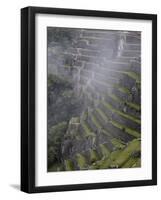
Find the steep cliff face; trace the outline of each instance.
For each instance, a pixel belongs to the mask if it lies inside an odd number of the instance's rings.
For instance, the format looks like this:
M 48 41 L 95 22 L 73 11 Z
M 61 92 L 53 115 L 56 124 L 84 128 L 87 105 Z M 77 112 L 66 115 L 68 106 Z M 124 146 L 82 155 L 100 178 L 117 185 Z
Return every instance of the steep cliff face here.
M 49 171 L 111 168 L 130 167 L 139 167 L 141 158 L 141 132 L 141 41 L 141 32 L 117 31 L 105 31 L 101 30 L 48 28 L 48 38 L 49 42 L 48 49 L 48 79 L 50 74 L 54 74 L 56 77 L 60 77 L 64 80 L 70 81 L 70 89 L 72 93 L 68 102 L 75 100 L 72 104 L 66 106 L 67 110 L 63 110 L 61 106 L 60 107 L 55 104 L 57 98 L 61 99 L 63 104 L 64 100 L 58 94 L 54 100 L 55 90 L 61 91 L 59 87 L 50 88 L 48 94 L 48 100 L 50 95 L 51 106 L 48 107 L 48 120 L 51 126 L 58 121 L 54 121 L 54 110 L 58 112 L 56 115 L 62 112 L 62 120 L 67 121 L 67 128 L 62 137 L 61 143 L 59 147 L 61 160 L 55 165 L 50 166 Z M 63 115 L 68 115 L 64 119 Z M 68 90 L 66 95 L 69 96 Z M 55 106 L 53 110 L 52 106 Z

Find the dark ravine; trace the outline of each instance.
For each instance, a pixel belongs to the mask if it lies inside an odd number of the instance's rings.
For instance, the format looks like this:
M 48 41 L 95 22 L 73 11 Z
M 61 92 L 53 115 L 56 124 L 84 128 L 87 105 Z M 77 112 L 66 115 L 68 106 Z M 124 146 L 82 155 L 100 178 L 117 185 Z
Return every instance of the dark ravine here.
M 83 29 L 55 28 L 49 27 L 48 30 L 48 171 L 59 171 L 78 170 L 133 167 L 140 167 L 141 163 L 141 32 L 117 31 L 111 31 Z M 61 133 L 56 140 L 54 137 L 56 131 Z

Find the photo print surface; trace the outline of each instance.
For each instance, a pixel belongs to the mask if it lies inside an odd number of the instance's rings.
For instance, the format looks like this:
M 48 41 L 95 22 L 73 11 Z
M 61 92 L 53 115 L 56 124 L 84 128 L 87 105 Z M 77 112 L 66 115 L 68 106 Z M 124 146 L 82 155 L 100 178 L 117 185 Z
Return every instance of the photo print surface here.
M 48 69 L 47 82 L 47 147 L 47 171 L 50 172 L 99 169 L 132 168 L 141 167 L 141 32 L 135 31 L 121 31 L 73 28 L 47 27 L 47 65 Z

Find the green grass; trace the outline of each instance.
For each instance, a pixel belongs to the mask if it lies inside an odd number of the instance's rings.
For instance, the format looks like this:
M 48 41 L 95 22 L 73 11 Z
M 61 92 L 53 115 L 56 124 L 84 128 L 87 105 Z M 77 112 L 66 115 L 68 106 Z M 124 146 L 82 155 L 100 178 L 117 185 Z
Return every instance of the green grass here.
M 106 108 L 111 110 L 112 111 L 116 110 L 112 107 L 112 105 L 102 100 L 101 102 Z
M 121 140 L 115 138 L 114 137 L 111 141 L 114 146 L 119 149 L 122 149 L 126 146 L 125 145 Z
M 102 134 L 103 134 L 109 137 L 113 137 L 112 136 L 109 132 L 108 130 L 102 129 Z
M 134 72 L 123 72 L 123 73 L 128 75 L 130 77 L 134 79 L 138 82 L 140 82 L 140 78 L 141 79 L 139 74 L 138 74 Z
M 90 128 L 88 124 L 84 121 L 81 123 L 84 130 L 85 134 L 87 137 L 90 136 L 95 136 L 95 135 Z
M 140 157 L 138 160 L 138 158 L 134 160 L 133 158 L 132 160 L 131 154 L 135 151 L 140 151 L 140 141 L 135 139 L 133 141 L 128 144 L 128 146 L 121 150 L 117 150 L 112 152 L 108 157 L 104 157 L 106 158 L 101 160 L 97 162 L 96 162 L 94 166 L 91 167 L 94 169 L 99 169 L 116 168 L 134 167 L 140 166 Z
M 66 171 L 69 171 L 74 170 L 74 165 L 72 161 L 70 160 L 65 160 L 65 165 Z
M 141 124 L 141 120 L 134 117 L 128 114 L 126 114 L 118 110 L 115 110 L 113 111 L 127 119 L 129 119 L 135 122 L 136 123 Z
M 117 122 L 113 120 L 110 120 L 110 123 L 114 126 L 122 130 L 125 129 L 125 132 L 137 138 L 141 137 L 140 136 L 140 133 L 135 130 L 128 127 Z M 97 110 L 100 115 L 104 120 L 108 120 L 110 118 L 108 116 L 103 113 L 104 112 L 99 109 L 97 109 Z M 113 107 L 112 109 L 111 106 L 106 103 L 105 103 L 107 108 L 107 105 L 109 109 L 110 107 L 113 111 Z
M 96 150 L 90 150 L 89 154 L 90 152 L 90 162 L 92 163 L 97 161 L 98 159 L 99 161 L 99 157 Z
M 86 160 L 84 156 L 78 153 L 76 156 L 76 160 L 78 165 L 80 169 L 83 169 L 87 168 L 87 164 Z
M 141 137 L 140 136 L 140 133 L 132 129 L 120 124 L 117 122 L 112 120 L 111 123 L 116 127 L 122 130 L 123 129 L 125 129 L 125 132 L 137 138 Z
M 114 164 L 113 166 L 111 166 L 113 162 L 114 161 L 115 161 L 121 152 L 121 150 L 118 150 L 113 152 L 109 155 L 110 156 L 105 159 L 98 162 L 97 164 L 100 170 L 101 169 L 114 168 Z
M 129 158 L 131 159 L 127 160 L 127 162 L 124 162 L 126 163 L 122 165 L 122 168 L 130 168 L 135 165 L 138 159 L 139 158 Z
M 114 100 L 118 102 L 118 103 L 123 102 L 122 100 L 115 95 L 113 94 L 108 95 Z
M 105 144 L 101 144 L 99 145 L 103 156 L 106 157 L 108 157 L 110 153 L 110 151 Z
M 102 128 L 98 121 L 93 114 L 90 114 L 91 119 L 94 124 L 98 129 Z
M 138 158 L 135 164 L 132 165 L 132 167 L 137 167 L 135 168 L 140 167 L 141 167 L 141 158 Z
M 125 103 L 125 101 L 127 105 L 132 108 L 138 111 L 140 111 L 141 108 L 139 104 L 134 103 L 126 101 L 121 100 L 120 98 L 113 94 L 108 95 L 115 101 L 119 103 Z
M 128 106 L 130 106 L 132 108 L 137 109 L 135 110 L 140 111 L 141 108 L 140 105 L 139 105 L 135 103 L 130 102 L 126 102 Z
M 113 164 L 115 164 L 119 166 L 120 167 L 124 165 L 131 156 L 132 153 L 136 151 L 140 151 L 141 145 L 139 140 L 133 140 L 133 141 L 129 143 L 127 147 L 121 152 Z
M 129 89 L 125 87 L 123 87 L 119 85 L 115 84 L 114 87 L 116 87 L 119 91 L 128 95 L 130 95 L 131 94 Z
M 98 108 L 97 107 L 96 111 L 103 119 L 104 121 L 108 121 L 109 120 L 106 115 L 101 111 L 103 110 L 101 110 Z
M 141 123 L 140 119 L 138 119 L 128 114 L 126 114 L 120 111 L 115 109 L 112 105 L 106 102 L 102 101 L 103 105 L 108 109 L 109 109 L 113 112 L 114 112 L 123 117 L 127 119 L 129 119 L 135 122 L 136 123 L 141 124 Z

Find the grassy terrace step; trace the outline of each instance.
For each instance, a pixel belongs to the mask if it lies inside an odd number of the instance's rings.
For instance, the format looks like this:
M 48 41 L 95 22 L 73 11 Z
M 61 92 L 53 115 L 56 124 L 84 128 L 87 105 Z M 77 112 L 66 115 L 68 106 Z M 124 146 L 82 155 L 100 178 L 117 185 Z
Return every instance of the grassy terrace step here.
M 102 103 L 106 108 L 111 110 L 112 112 L 116 113 L 121 116 L 127 119 L 131 119 L 129 120 L 133 121 L 138 124 L 141 124 L 141 120 L 134 117 L 128 114 L 126 114 L 120 111 L 115 109 L 112 105 L 104 101 L 102 101 Z
M 77 164 L 80 169 L 87 169 L 87 165 L 88 167 L 86 159 L 83 155 L 82 156 L 79 152 L 77 155 L 76 153 L 76 158 Z
M 117 159 L 114 163 L 115 164 L 119 166 L 120 167 L 124 165 L 132 156 L 132 152 L 133 153 L 137 151 L 140 151 L 141 145 L 140 140 L 133 140 L 133 141 L 129 143 L 127 147 L 121 152 Z
M 139 104 L 130 102 L 128 101 L 123 100 L 116 95 L 111 93 L 109 94 L 108 95 L 108 91 L 103 93 L 101 93 L 97 91 L 95 91 L 97 90 L 93 88 L 93 86 L 88 87 L 90 86 L 88 86 L 87 90 L 89 95 L 89 93 L 90 93 L 97 96 L 96 94 L 99 93 L 97 94 L 105 98 L 109 98 L 110 97 L 114 104 L 113 105 L 115 108 L 115 103 L 118 104 L 117 107 L 121 102 L 122 104 L 126 102 L 126 103 L 130 110 L 132 110 L 130 109 L 137 111 L 135 112 L 140 112 L 141 110 L 141 108 Z M 129 90 L 125 88 L 121 87 L 120 87 L 123 92 L 128 92 L 129 94 Z M 137 116 L 133 114 L 133 115 L 131 114 L 132 115 L 128 114 L 131 116 L 137 119 L 141 119 L 140 118 L 138 114 Z M 91 102 L 93 102 L 93 98 L 88 97 Z M 128 112 L 130 113 L 130 111 Z
M 137 109 L 135 110 L 140 111 L 141 107 L 141 106 L 135 103 L 130 102 L 126 102 L 128 106 L 130 106 L 132 108 Z
M 128 145 L 128 146 L 121 150 L 117 150 L 112 152 L 111 153 L 108 157 L 105 157 L 105 159 L 103 159 L 95 163 L 91 168 L 95 169 L 99 169 L 116 168 L 123 168 L 128 166 L 129 164 L 130 166 L 131 167 L 139 166 L 139 162 L 137 158 L 134 163 L 134 159 L 132 164 L 132 159 L 130 162 L 130 160 L 132 156 L 132 152 L 133 153 L 137 151 L 140 151 L 140 141 L 138 140 L 132 140 Z
M 124 168 L 129 168 L 137 166 L 136 163 L 138 163 L 138 160 L 141 160 L 137 158 L 130 158 L 129 161 L 128 159 L 126 163 L 125 161 L 125 164 L 121 167 Z
M 124 129 L 126 133 L 138 138 L 139 136 L 140 138 L 140 133 L 132 129 L 117 122 L 113 120 L 111 120 L 110 117 L 105 114 L 102 110 L 98 109 L 97 110 L 102 118 L 104 119 L 102 120 L 109 121 L 110 120 L 110 123 L 114 126 L 121 130 L 123 130 Z
M 128 114 L 125 114 L 125 113 L 118 110 L 117 110 L 108 103 L 103 101 L 104 106 L 108 108 L 107 109 L 111 110 L 116 113 L 120 116 L 127 119 L 128 120 L 130 120 L 139 125 L 141 124 L 141 123 L 140 119 Z M 137 131 L 136 131 L 130 128 L 126 127 L 126 131 L 129 132 L 127 133 L 133 135 L 135 137 L 137 136 L 138 138 L 139 134 Z M 92 121 L 98 129 L 101 127 L 101 126 L 94 116 L 92 117 Z M 96 109 L 97 113 L 98 111 L 99 113 L 104 120 L 105 121 L 109 120 L 108 119 L 105 114 L 98 109 Z M 131 105 L 129 102 L 128 106 L 129 104 L 132 108 L 132 106 L 134 107 L 135 105 L 135 109 L 139 110 L 137 109 L 141 108 L 135 104 L 131 103 Z M 115 99 L 119 100 L 114 94 L 113 96 L 115 100 L 117 100 Z M 112 124 L 116 126 L 116 123 Z M 122 125 L 122 128 L 126 126 Z M 119 124 L 118 122 L 117 126 Z
M 111 123 L 116 127 L 122 130 L 123 129 L 125 129 L 125 132 L 137 138 L 141 137 L 140 136 L 140 133 L 128 127 L 122 125 L 117 122 L 112 120 Z
M 112 149 L 114 145 L 112 144 L 111 139 L 112 138 L 114 137 L 108 132 L 110 131 L 105 130 L 103 126 L 97 118 L 96 113 L 97 115 L 97 111 L 95 114 L 95 110 L 94 112 L 90 114 L 91 122 L 92 123 L 94 124 L 92 125 L 91 126 L 95 125 L 93 126 L 96 127 L 97 130 L 100 130 L 100 134 L 104 135 L 107 139 L 108 141 L 108 145 L 106 145 L 110 148 L 108 149 Z M 91 128 L 92 130 L 92 127 Z
M 139 104 L 134 103 L 126 101 L 126 103 L 128 106 L 138 111 L 140 111 L 141 108 Z M 110 94 L 109 96 L 114 100 L 119 103 L 121 102 L 124 103 L 125 101 L 124 101 L 118 97 L 114 94 Z
M 99 66 L 101 67 L 97 70 L 100 70 L 96 72 L 101 74 L 102 72 L 104 75 L 104 72 L 115 75 L 117 78 L 117 73 L 118 75 L 118 76 L 122 74 L 126 75 L 133 79 L 137 82 L 140 83 L 140 78 L 141 80 L 140 74 L 137 73 L 132 71 L 127 71 L 127 68 L 125 71 L 121 70 L 122 71 L 115 69 L 114 71 L 111 67 L 111 70 L 108 66 L 107 68 Z
M 113 164 L 112 166 L 113 161 L 115 161 L 121 152 L 123 150 L 116 150 L 118 151 L 114 151 L 109 154 L 108 157 L 105 157 L 101 160 L 95 163 L 95 165 L 93 165 L 92 164 L 91 169 L 105 169 L 112 168 L 116 168 Z
M 99 146 L 101 150 L 102 154 L 104 157 L 108 157 L 110 155 L 110 151 L 105 144 L 100 144 Z
M 130 77 L 136 80 L 136 82 L 140 83 L 141 78 L 140 75 L 134 72 L 123 72 L 123 73 L 128 75 Z
M 111 141 L 114 146 L 118 149 L 122 149 L 126 146 L 125 145 L 121 140 L 115 138 L 114 137 Z
M 64 161 L 66 171 L 69 171 L 74 170 L 74 163 L 70 160 L 69 159 Z
M 141 167 L 141 158 L 138 158 L 135 164 L 132 165 L 132 167 L 137 167 L 135 168 Z
M 139 111 L 141 110 L 141 106 L 138 104 L 126 101 L 126 104 L 131 108 L 136 110 Z M 117 96 L 113 94 L 108 95 L 114 100 L 119 103 L 121 103 L 119 102 L 125 103 L 125 101 L 124 101 Z
M 92 163 L 98 161 L 100 159 L 98 154 L 96 150 L 91 149 L 89 152 L 90 158 L 90 162 Z
M 119 122 L 117 122 L 113 120 L 111 120 L 110 123 L 117 128 L 121 130 L 125 129 L 125 132 L 133 136 L 138 138 L 139 136 L 140 138 L 140 133 L 128 127 L 118 123 Z M 110 117 L 105 114 L 100 110 L 99 112 L 101 116 L 101 118 L 102 116 L 104 120 L 105 118 L 105 116 L 107 116 L 106 119 L 107 120 L 111 119 L 110 118 Z
M 116 132 L 118 129 L 119 133 L 117 134 L 114 132 L 112 131 L 115 131 L 108 128 L 108 124 L 107 123 L 107 128 L 108 130 L 105 130 L 111 133 L 109 134 L 113 136 L 111 137 L 110 141 L 111 142 L 113 146 L 114 147 L 117 149 L 118 147 L 119 146 L 115 144 L 117 143 L 115 142 L 112 143 L 111 138 L 112 139 L 115 138 L 120 140 L 118 141 L 130 140 L 131 137 L 131 139 L 137 137 L 138 137 L 141 135 L 137 132 L 136 132 L 132 129 L 129 130 L 129 129 L 121 124 L 119 124 L 119 123 L 115 121 L 110 119 L 109 116 L 106 115 L 102 110 L 98 109 L 97 110 L 98 114 L 106 124 L 108 120 L 109 126 L 111 125 L 114 129 L 117 129 Z M 105 129 L 106 129 L 106 125 L 105 124 Z M 124 144 L 123 141 L 122 144 Z
M 100 93 L 104 92 L 105 94 L 106 90 L 110 89 L 115 88 L 120 92 L 128 96 L 129 95 L 131 95 L 131 91 L 129 89 L 118 84 L 107 83 L 107 82 L 95 80 L 92 82 L 91 83 L 95 89 L 95 91 L 92 90 L 92 93 L 96 93 L 96 91 Z M 138 110 L 140 110 L 140 106 L 135 103 L 131 103 L 129 102 L 126 104 L 132 108 Z M 137 73 L 132 73 L 133 75 Z M 101 87 L 103 89 L 100 89 L 100 85 Z M 119 97 L 120 101 L 122 101 L 124 100 L 121 100 Z M 117 80 L 116 81 L 117 83 Z M 139 85 L 138 86 L 139 88 Z M 89 90 L 90 92 L 90 89 Z M 116 98 L 115 99 L 116 101 Z
M 129 120 L 133 121 L 138 124 L 141 124 L 141 120 L 138 119 L 130 115 L 124 113 L 120 111 L 115 109 L 112 105 L 104 101 L 101 102 L 106 106 L 104 107 L 106 107 L 112 111 L 123 117 L 127 119 L 131 119 Z
M 90 116 L 92 121 L 97 128 L 98 129 L 102 128 L 101 124 L 99 123 L 95 116 L 91 113 Z
M 119 91 L 128 95 L 132 94 L 131 93 L 129 89 L 125 87 L 123 87 L 117 84 L 116 84 L 113 86 L 119 90 Z
M 132 94 L 131 92 L 128 88 L 118 85 L 120 84 L 114 84 L 114 89 L 113 93 L 117 94 L 115 95 L 120 97 L 117 97 L 123 100 L 121 101 L 128 101 L 128 97 L 129 99 Z M 134 103 L 132 104 L 128 104 L 134 107 L 133 105 L 137 104 L 135 105 L 140 105 L 140 99 L 139 101 L 140 97 L 138 94 L 134 95 L 138 98 L 132 101 L 135 101 L 130 103 Z M 139 86 L 136 87 L 139 88 Z M 131 101 L 130 99 L 129 101 Z
M 94 134 L 89 126 L 86 121 L 83 121 L 81 124 L 83 128 L 85 135 L 85 136 L 89 137 L 87 136 L 94 136 L 95 138 L 95 134 Z

